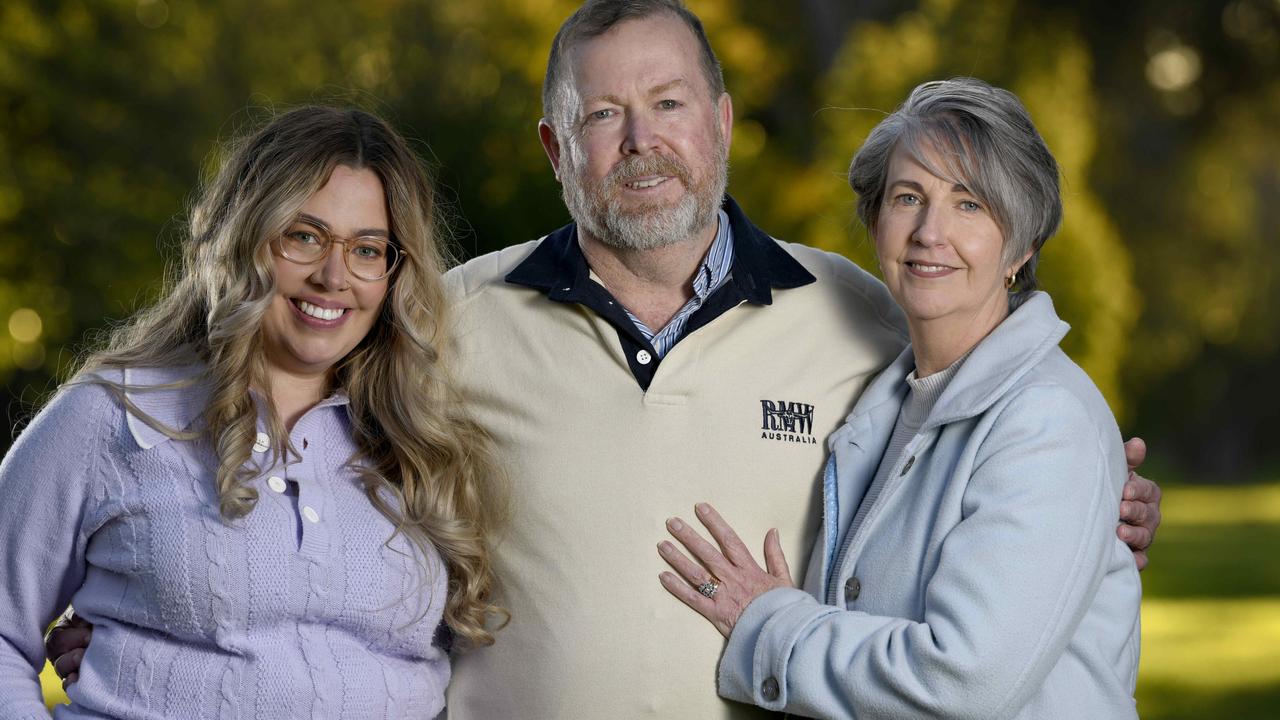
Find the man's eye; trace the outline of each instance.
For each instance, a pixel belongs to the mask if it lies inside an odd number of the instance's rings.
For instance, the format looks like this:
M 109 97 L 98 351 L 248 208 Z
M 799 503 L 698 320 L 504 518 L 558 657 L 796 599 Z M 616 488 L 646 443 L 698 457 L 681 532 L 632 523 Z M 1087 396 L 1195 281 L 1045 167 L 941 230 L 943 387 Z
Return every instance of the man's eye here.
M 913 206 L 920 204 L 920 200 L 918 196 L 909 193 L 898 195 L 896 199 L 900 204 Z
M 965 200 L 960 203 L 961 209 L 971 212 L 975 212 L 982 209 L 981 205 L 971 200 Z
M 590 115 L 592 119 L 601 120 L 606 119 L 612 116 L 613 112 L 611 109 L 603 109 L 592 112 Z
M 665 110 L 673 110 L 678 108 L 682 104 L 678 101 L 670 99 L 666 99 L 659 103 L 659 107 Z

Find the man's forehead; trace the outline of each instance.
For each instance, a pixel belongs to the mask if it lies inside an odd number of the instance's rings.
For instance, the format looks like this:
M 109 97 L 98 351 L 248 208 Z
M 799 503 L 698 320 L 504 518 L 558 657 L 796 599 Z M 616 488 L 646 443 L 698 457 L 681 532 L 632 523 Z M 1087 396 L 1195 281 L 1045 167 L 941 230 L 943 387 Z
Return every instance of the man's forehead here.
M 646 18 L 623 21 L 602 35 L 580 41 L 570 50 L 568 63 L 572 79 L 581 96 L 605 94 L 609 86 L 626 85 L 648 91 L 666 89 L 680 83 L 695 87 L 705 83 L 701 68 L 701 58 L 697 40 L 692 31 L 675 16 L 659 15 Z
M 642 93 L 647 96 L 655 96 L 681 90 L 687 90 L 694 87 L 690 80 L 680 76 L 664 81 L 657 79 L 651 81 L 645 80 L 635 84 Z M 581 87 L 583 101 L 604 100 L 622 103 L 621 95 L 607 87 Z

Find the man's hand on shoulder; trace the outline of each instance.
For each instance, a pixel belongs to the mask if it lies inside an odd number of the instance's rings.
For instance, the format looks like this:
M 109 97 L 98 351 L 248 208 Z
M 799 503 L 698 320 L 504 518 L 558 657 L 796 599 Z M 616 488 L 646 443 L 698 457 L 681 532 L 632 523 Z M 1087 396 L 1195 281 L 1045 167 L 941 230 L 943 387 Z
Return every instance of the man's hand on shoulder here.
M 1117 536 L 1132 549 L 1138 569 L 1142 570 L 1148 565 L 1148 551 L 1154 540 L 1154 536 L 1161 520 L 1160 504 L 1161 500 L 1161 489 L 1156 483 L 1137 474 L 1136 470 L 1145 461 L 1146 447 L 1144 440 L 1135 437 L 1125 442 L 1125 453 L 1129 468 L 1128 478 L 1124 486 L 1119 514 L 1121 523 L 1117 529 Z

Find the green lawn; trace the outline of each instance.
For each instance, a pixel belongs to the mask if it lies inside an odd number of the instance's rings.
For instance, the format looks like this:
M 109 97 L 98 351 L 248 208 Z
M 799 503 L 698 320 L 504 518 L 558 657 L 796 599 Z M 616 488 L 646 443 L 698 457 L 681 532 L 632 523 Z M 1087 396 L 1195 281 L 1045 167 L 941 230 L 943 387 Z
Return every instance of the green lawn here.
M 1185 486 L 1168 488 L 1163 505 L 1165 517 L 1149 569 L 1144 572 L 1143 641 L 1138 706 L 1143 718 L 1165 720 L 1213 718 L 1272 719 L 1280 712 L 1280 522 L 1280 482 L 1229 488 Z
M 1165 517 L 1149 569 L 1144 572 L 1143 639 L 1140 679 L 1137 692 L 1140 714 L 1147 720 L 1197 720 L 1215 718 L 1271 720 L 1280 712 L 1280 530 L 1280 482 L 1231 488 L 1181 486 L 1168 488 L 1163 505 Z M 66 700 L 50 668 L 45 667 L 45 698 L 52 705 Z

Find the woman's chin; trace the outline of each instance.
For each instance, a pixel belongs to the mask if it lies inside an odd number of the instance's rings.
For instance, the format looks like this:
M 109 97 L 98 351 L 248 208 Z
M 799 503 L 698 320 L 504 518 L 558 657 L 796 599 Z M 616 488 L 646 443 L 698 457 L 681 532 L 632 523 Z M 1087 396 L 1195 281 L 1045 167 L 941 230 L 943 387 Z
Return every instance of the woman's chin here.
M 934 301 L 900 302 L 909 323 L 932 323 L 944 319 L 953 314 L 955 308 L 947 304 Z
M 269 367 L 290 375 L 301 376 L 311 376 L 327 374 L 347 354 L 345 350 L 341 352 L 337 349 L 325 347 L 326 348 L 290 348 L 274 353 L 269 353 L 267 360 Z

